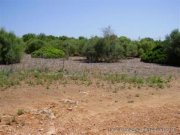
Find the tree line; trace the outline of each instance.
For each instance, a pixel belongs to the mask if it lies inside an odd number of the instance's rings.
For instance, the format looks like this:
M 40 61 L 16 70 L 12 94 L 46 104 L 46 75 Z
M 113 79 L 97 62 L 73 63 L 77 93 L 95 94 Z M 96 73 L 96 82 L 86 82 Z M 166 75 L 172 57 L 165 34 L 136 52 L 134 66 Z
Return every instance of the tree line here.
M 30 33 L 26 34 L 21 37 L 18 37 L 14 34 L 3 29 L 0 29 L 0 64 L 11 64 L 20 62 L 20 61 L 24 52 L 25 53 L 29 54 L 33 57 L 48 58 L 60 58 L 72 56 L 82 56 L 87 58 L 87 62 L 116 62 L 121 59 L 132 58 L 136 57 L 141 58 L 141 61 L 152 63 L 165 64 L 171 65 L 180 66 L 180 33 L 178 29 L 174 30 L 167 36 L 166 36 L 165 40 L 155 40 L 151 38 L 145 38 L 138 40 L 132 40 L 124 36 L 119 37 L 113 33 L 110 27 L 106 27 L 108 28 L 103 29 L 103 37 L 93 36 L 95 37 L 87 38 L 82 36 L 78 38 L 69 37 L 65 36 L 57 36 L 41 34 L 35 35 L 37 34 Z

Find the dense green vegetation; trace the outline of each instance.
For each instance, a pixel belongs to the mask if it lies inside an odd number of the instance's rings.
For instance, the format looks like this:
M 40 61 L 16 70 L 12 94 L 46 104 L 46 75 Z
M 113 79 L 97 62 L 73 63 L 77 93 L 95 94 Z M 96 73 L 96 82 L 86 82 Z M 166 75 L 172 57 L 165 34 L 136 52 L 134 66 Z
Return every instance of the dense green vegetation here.
M 19 38 L 15 36 L 16 35 L 10 32 L 6 32 L 4 29 L 0 29 L 0 63 L 3 64 L 11 64 L 20 62 L 23 52 L 23 43 Z
M 162 42 L 158 44 L 154 47 L 148 51 L 143 54 L 141 58 L 141 60 L 146 62 L 153 63 L 166 64 L 180 66 L 180 34 L 179 30 L 173 30 L 171 34 L 166 37 L 165 41 Z
M 124 36 L 119 37 L 114 34 L 110 27 L 108 27 L 103 30 L 103 37 L 99 37 L 95 36 L 88 39 L 84 37 L 75 38 L 71 37 L 61 36 L 57 37 L 57 36 L 41 34 L 37 35 L 32 33 L 26 34 L 22 36 L 22 40 L 14 35 L 13 33 L 9 33 L 2 29 L 0 31 L 0 62 L 4 64 L 8 64 L 20 62 L 23 50 L 24 49 L 26 53 L 31 54 L 32 57 L 51 58 L 59 58 L 71 56 L 81 56 L 86 57 L 88 62 L 115 62 L 121 59 L 128 58 L 139 57 L 142 61 L 151 63 L 166 64 L 180 66 L 180 34 L 179 30 L 174 30 L 166 37 L 164 41 L 151 39 L 152 38 L 145 38 L 138 40 L 132 40 Z
M 32 40 L 28 40 L 27 44 L 26 42 L 26 47 L 25 52 L 29 54 L 33 53 L 33 52 L 38 50 L 44 46 L 45 46 L 45 42 L 41 40 L 37 39 L 30 39 Z
M 153 63 L 166 64 L 167 62 L 167 55 L 164 50 L 163 46 L 156 46 L 155 48 L 145 53 L 143 53 L 142 57 L 141 55 L 141 60 L 145 62 Z
M 39 58 L 37 57 L 42 58 L 61 58 L 65 56 L 65 53 L 61 50 L 58 49 L 51 46 L 46 46 L 42 48 L 33 52 L 31 56 L 34 57 Z
M 176 65 L 180 66 L 180 34 L 179 30 L 174 30 L 170 35 L 166 37 L 165 44 L 165 51 L 168 57 L 167 59 L 167 63 L 169 64 Z
M 117 37 L 112 35 L 113 36 L 101 38 L 93 38 L 90 40 L 89 41 L 84 50 L 84 54 L 89 62 L 114 62 L 123 57 L 124 57 L 124 50 L 122 46 L 118 43 Z

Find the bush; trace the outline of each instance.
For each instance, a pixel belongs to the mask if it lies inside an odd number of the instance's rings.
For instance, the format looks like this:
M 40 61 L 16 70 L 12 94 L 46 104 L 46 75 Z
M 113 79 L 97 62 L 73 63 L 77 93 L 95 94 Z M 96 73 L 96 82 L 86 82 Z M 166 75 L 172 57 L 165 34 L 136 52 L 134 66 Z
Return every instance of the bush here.
M 96 37 L 94 37 L 90 39 L 84 47 L 83 50 L 83 54 L 87 59 L 87 60 L 92 62 L 95 61 L 97 60 L 95 60 L 96 56 L 96 52 L 94 47 L 96 43 L 97 43 L 99 39 Z
M 32 57 L 41 58 L 61 58 L 65 56 L 65 53 L 63 51 L 53 47 L 49 46 L 46 46 L 36 51 L 31 54 Z
M 143 50 L 144 54 L 145 53 L 152 50 L 152 49 L 158 45 L 156 43 L 153 39 L 149 38 L 144 38 L 140 40 L 138 47 L 139 49 Z
M 150 51 L 145 53 L 141 56 L 141 60 L 145 62 L 152 63 L 166 64 L 167 62 L 167 54 L 165 52 L 163 47 L 161 46 L 157 46 L 157 47 Z
M 12 33 L 11 32 L 7 32 L 3 29 L 0 29 L 0 63 L 4 64 L 8 64 L 19 63 L 21 59 L 23 52 L 23 48 L 22 41 L 18 38 Z
M 154 49 L 146 51 L 141 57 L 141 60 L 145 62 L 153 63 L 166 64 L 180 66 L 180 34 L 179 30 L 173 30 L 170 35 L 165 38 L 167 39 L 163 42 L 157 41 L 156 44 L 157 45 Z
M 114 62 L 123 57 L 124 57 L 124 50 L 122 46 L 117 42 L 116 37 L 112 36 L 103 38 L 98 38 L 96 37 L 91 39 L 88 43 L 85 48 L 84 54 L 89 62 Z
M 36 38 L 36 35 L 32 33 L 29 33 L 24 35 L 23 34 L 22 38 L 24 42 L 26 42 L 32 39 Z
M 46 43 L 44 41 L 37 39 L 32 39 L 28 41 L 27 44 L 25 51 L 26 53 L 30 54 L 35 51 L 40 49 L 40 48 L 44 47 Z
M 170 35 L 166 37 L 165 44 L 165 49 L 168 56 L 167 61 L 168 64 L 180 66 L 180 33 L 178 29 L 173 31 L 172 31 Z
M 126 56 L 129 57 L 137 57 L 138 55 L 138 46 L 133 42 L 132 42 L 128 44 L 126 48 Z

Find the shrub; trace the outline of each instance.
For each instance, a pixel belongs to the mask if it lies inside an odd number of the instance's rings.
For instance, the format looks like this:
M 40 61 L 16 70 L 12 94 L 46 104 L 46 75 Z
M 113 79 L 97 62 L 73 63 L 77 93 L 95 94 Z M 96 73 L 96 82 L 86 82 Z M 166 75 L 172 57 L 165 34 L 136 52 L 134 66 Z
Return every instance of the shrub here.
M 100 38 L 94 37 L 90 39 L 86 44 L 83 49 L 83 55 L 86 56 L 87 60 L 92 62 L 95 61 L 96 61 L 96 52 L 94 47 L 96 43 L 97 45 L 97 43 L 99 39 Z
M 163 42 L 157 41 L 156 44 L 157 46 L 153 49 L 147 51 L 141 56 L 141 60 L 146 62 L 153 63 L 167 64 L 172 65 L 180 66 L 180 34 L 179 30 L 173 30 L 170 35 L 165 38 L 167 39 Z
M 17 114 L 19 116 L 24 114 L 25 113 L 23 109 L 18 109 Z
M 168 56 L 167 61 L 168 64 L 180 66 L 180 33 L 178 29 L 173 31 L 172 31 L 170 35 L 166 37 L 165 44 L 165 49 Z
M 145 62 L 152 63 L 166 64 L 167 62 L 167 54 L 165 52 L 163 47 L 162 46 L 158 46 L 156 47 L 152 50 L 143 54 L 141 57 L 141 60 Z
M 129 57 L 137 57 L 138 55 L 138 49 L 137 45 L 133 42 L 132 42 L 128 44 L 126 48 L 126 56 Z
M 3 29 L 0 29 L 0 63 L 4 64 L 8 64 L 19 63 L 21 59 L 23 52 L 23 48 L 22 41 L 18 38 L 12 33 L 11 32 L 7 32 Z
M 157 44 L 156 43 L 153 39 L 149 38 L 144 38 L 140 40 L 138 48 L 143 50 L 144 54 L 145 53 L 152 50 L 155 46 L 156 47 Z
M 124 57 L 124 50 L 122 46 L 117 42 L 116 37 L 110 36 L 112 37 L 98 38 L 96 37 L 91 39 L 88 43 L 85 49 L 84 54 L 89 62 L 114 62 L 123 57 Z
M 65 56 L 65 53 L 61 50 L 50 46 L 46 46 L 36 51 L 31 54 L 32 57 L 41 58 L 61 58 Z
M 24 35 L 23 34 L 22 38 L 24 42 L 26 42 L 32 39 L 36 38 L 36 35 L 32 33 L 29 33 Z
M 37 39 L 32 39 L 28 41 L 27 44 L 25 51 L 26 53 L 30 54 L 35 51 L 40 49 L 40 48 L 44 47 L 46 43 L 44 41 Z

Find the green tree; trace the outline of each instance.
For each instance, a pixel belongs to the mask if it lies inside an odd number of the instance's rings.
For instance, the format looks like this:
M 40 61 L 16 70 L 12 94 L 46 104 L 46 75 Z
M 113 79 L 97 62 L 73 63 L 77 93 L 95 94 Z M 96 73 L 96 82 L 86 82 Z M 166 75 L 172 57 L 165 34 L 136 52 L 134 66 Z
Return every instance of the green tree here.
M 85 49 L 85 53 L 84 53 L 88 61 L 93 62 L 113 62 L 117 61 L 121 58 L 124 57 L 124 50 L 122 45 L 118 42 L 118 38 L 117 37 L 112 31 L 110 27 L 108 27 L 104 29 L 103 32 L 104 37 L 103 38 L 99 38 L 95 37 L 89 40 L 88 44 Z
M 129 57 L 137 57 L 138 55 L 138 47 L 136 43 L 137 42 L 132 42 L 128 44 L 126 48 L 126 56 Z
M 23 44 L 21 40 L 17 37 L 16 36 L 16 35 L 10 32 L 6 32 L 4 29 L 0 29 L 0 63 L 7 64 L 19 63 L 22 57 L 23 51 Z
M 35 51 L 41 48 L 47 44 L 43 41 L 38 39 L 32 39 L 28 41 L 26 45 L 25 52 L 29 54 L 30 54 Z
M 178 29 L 174 30 L 173 30 L 170 35 L 166 37 L 165 44 L 166 44 L 165 47 L 166 53 L 167 51 L 168 59 L 167 61 L 169 64 L 176 65 L 180 66 L 180 33 Z
M 24 42 L 26 42 L 32 39 L 36 38 L 36 35 L 32 33 L 29 33 L 24 35 L 23 34 L 22 38 Z
M 152 50 L 155 46 L 156 48 L 156 43 L 153 39 L 149 38 L 145 38 L 140 40 L 139 47 L 137 48 L 142 49 L 143 49 L 144 54 L 145 53 Z

